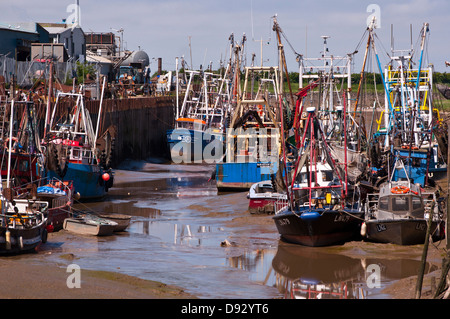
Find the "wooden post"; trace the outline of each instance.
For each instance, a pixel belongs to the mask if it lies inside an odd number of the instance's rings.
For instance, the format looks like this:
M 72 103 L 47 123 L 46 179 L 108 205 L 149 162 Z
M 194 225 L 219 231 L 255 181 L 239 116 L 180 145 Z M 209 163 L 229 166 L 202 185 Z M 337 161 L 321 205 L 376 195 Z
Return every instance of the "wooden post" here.
M 446 227 L 445 231 L 446 237 L 446 246 L 447 250 L 450 249 L 450 243 L 449 234 L 450 226 L 449 228 L 450 218 L 450 174 L 447 168 L 447 205 Z M 450 165 L 450 147 L 448 147 L 448 149 L 447 167 Z M 448 129 L 447 142 L 450 135 L 450 125 L 448 125 Z
M 425 240 L 422 257 L 416 287 L 415 297 L 416 299 L 420 299 L 425 269 L 426 262 L 429 243 L 429 240 L 431 232 L 431 228 L 433 219 L 434 209 L 435 203 L 433 202 L 432 204 L 427 223 L 427 228 Z
M 450 269 L 450 254 L 446 254 L 448 255 L 443 259 L 441 274 L 440 282 L 439 283 L 435 293 L 434 298 L 435 299 L 439 298 L 440 295 L 444 292 L 446 284 L 446 281 L 447 275 Z

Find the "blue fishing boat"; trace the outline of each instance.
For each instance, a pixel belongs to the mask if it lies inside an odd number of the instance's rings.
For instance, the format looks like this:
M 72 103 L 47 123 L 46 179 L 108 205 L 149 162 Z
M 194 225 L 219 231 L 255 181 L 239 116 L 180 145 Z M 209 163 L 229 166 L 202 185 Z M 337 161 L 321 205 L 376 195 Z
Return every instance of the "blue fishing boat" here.
M 47 132 L 43 142 L 43 148 L 45 146 L 47 175 L 48 178 L 58 178 L 64 181 L 72 181 L 75 192 L 79 194 L 81 200 L 89 200 L 102 198 L 113 184 L 114 175 L 110 167 L 101 160 L 102 152 L 96 147 L 97 135 L 98 132 L 94 130 L 89 113 L 85 107 L 84 100 L 84 96 L 80 93 L 59 93 L 49 122 L 46 128 Z M 57 122 L 56 110 L 58 110 L 62 115 Z M 99 116 L 101 116 L 101 107 L 100 105 Z M 60 103 L 63 107 L 58 107 Z
M 166 134 L 170 150 L 171 158 L 174 163 L 202 163 L 205 161 L 212 161 L 223 154 L 223 148 L 224 136 L 219 128 L 213 129 L 207 129 L 207 125 L 205 121 L 194 118 L 178 118 L 176 121 L 176 128 L 172 130 L 168 130 Z
M 282 103 L 281 99 L 278 67 L 272 67 L 246 67 L 243 93 L 241 98 L 239 98 L 231 120 L 230 126 L 227 130 L 225 155 L 222 160 L 216 164 L 215 176 L 217 188 L 221 190 L 248 190 L 255 183 L 267 180 L 278 173 L 281 148 L 280 143 L 280 129 L 281 121 L 277 104 Z M 254 93 L 252 79 L 258 79 L 258 89 Z
M 377 55 L 377 62 L 385 93 L 385 108 L 379 120 L 377 129 L 373 136 L 373 144 L 381 151 L 374 154 L 373 158 L 381 158 L 381 152 L 386 154 L 384 163 L 386 167 L 392 167 L 393 158 L 401 158 L 405 164 L 405 172 L 398 172 L 392 176 L 392 181 L 399 181 L 406 178 L 406 171 L 410 180 L 414 183 L 418 183 L 423 187 L 427 185 L 429 177 L 436 173 L 447 171 L 446 156 L 440 148 L 439 141 L 436 137 L 438 132 L 443 130 L 443 122 L 437 109 L 433 106 L 433 69 L 432 65 L 424 67 L 423 57 L 427 55 L 425 51 L 429 26 L 426 22 L 420 32 L 419 62 L 413 60 L 415 51 L 413 47 L 409 50 L 393 50 L 390 63 L 383 72 Z
M 224 122 L 226 110 L 226 95 L 222 94 L 225 87 L 224 82 L 220 75 L 204 71 L 194 71 L 188 70 L 189 78 L 184 91 L 184 98 L 180 110 L 178 107 L 179 81 L 177 79 L 177 103 L 174 129 L 171 129 L 166 132 L 167 139 L 170 150 L 171 158 L 174 163 L 200 163 L 213 160 L 223 154 L 224 128 Z

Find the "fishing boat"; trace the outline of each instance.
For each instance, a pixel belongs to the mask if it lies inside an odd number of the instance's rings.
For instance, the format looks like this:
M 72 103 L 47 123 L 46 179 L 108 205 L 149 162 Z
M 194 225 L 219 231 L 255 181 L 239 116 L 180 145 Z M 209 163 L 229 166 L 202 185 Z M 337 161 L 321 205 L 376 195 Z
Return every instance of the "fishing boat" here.
M 222 90 L 226 87 L 220 76 L 211 72 L 187 70 L 189 74 L 189 79 L 184 94 L 183 102 L 180 110 L 176 110 L 175 128 L 167 131 L 166 133 L 172 160 L 175 163 L 202 163 L 206 161 L 214 159 L 216 155 L 215 149 L 205 152 L 207 146 L 217 148 L 217 156 L 219 156 L 224 152 L 219 150 L 223 148 L 224 134 L 224 130 L 225 108 Z M 179 82 L 177 78 L 177 106 L 178 104 L 178 88 Z
M 392 50 L 389 63 L 383 73 L 374 42 L 372 42 L 385 94 L 385 106 L 379 120 L 377 129 L 373 136 L 373 143 L 379 151 L 371 157 L 382 158 L 383 153 L 387 154 L 377 167 L 388 165 L 392 167 L 393 159 L 399 157 L 403 159 L 408 177 L 414 184 L 419 183 L 423 188 L 434 174 L 440 174 L 447 171 L 446 155 L 442 151 L 443 145 L 439 131 L 447 132 L 443 127 L 443 122 L 439 114 L 439 110 L 433 106 L 433 65 L 424 66 L 424 59 L 427 55 L 426 50 L 427 37 L 429 32 L 429 24 L 424 22 L 419 38 L 420 47 L 417 51 L 411 44 L 411 48 L 407 50 Z M 403 171 L 398 171 L 393 177 L 393 181 L 400 181 L 406 177 Z M 420 53 L 418 61 L 414 61 L 415 51 Z M 370 33 L 374 32 L 370 27 Z M 386 176 L 386 180 L 392 177 Z
M 361 234 L 369 241 L 384 243 L 391 243 L 401 245 L 408 245 L 423 244 L 426 237 L 428 219 L 432 219 L 431 231 L 434 240 L 443 239 L 443 214 L 435 197 L 433 192 L 424 195 L 419 183 L 415 184 L 408 178 L 407 171 L 402 160 L 397 159 L 395 166 L 395 170 L 404 170 L 406 178 L 398 182 L 393 180 L 395 173 L 393 172 L 389 181 L 381 185 L 379 192 L 374 194 L 368 194 L 365 206 L 365 221 L 361 229 Z M 430 194 L 432 198 L 428 198 Z
M 251 186 L 247 197 L 249 200 L 249 204 L 248 209 L 250 213 L 255 214 L 260 214 L 262 213 L 271 214 L 275 213 L 275 204 L 283 200 L 287 202 L 287 194 L 283 193 L 277 191 L 273 184 L 272 180 L 255 183 Z
M 0 105 L 0 133 L 1 137 L 0 152 L 2 164 L 1 167 L 1 176 L 4 181 L 10 180 L 12 187 L 18 187 L 24 184 L 33 183 L 41 179 L 44 174 L 43 167 L 44 157 L 40 149 L 39 140 L 36 127 L 36 113 L 33 101 L 15 101 L 13 100 L 9 103 L 4 103 Z M 16 126 L 9 123 L 21 123 Z M 10 162 L 10 167 L 6 164 Z
M 282 239 L 292 243 L 308 246 L 324 246 L 344 243 L 349 240 L 358 238 L 362 221 L 364 216 L 360 204 L 358 185 L 351 185 L 346 178 L 345 168 L 339 167 L 330 154 L 329 148 L 319 121 L 315 115 L 315 107 L 307 107 L 308 116 L 303 135 L 300 141 L 298 156 L 294 167 L 291 172 L 293 172 L 288 204 L 276 212 L 273 219 Z M 330 181 L 324 185 L 318 184 L 317 167 L 318 163 L 329 165 L 333 173 Z M 306 184 L 299 183 L 298 174 L 304 166 L 307 171 L 306 175 Z M 330 178 L 325 173 L 324 178 Z M 300 184 L 295 188 L 295 182 Z
M 47 242 L 47 215 L 48 203 L 44 201 L 25 199 L 19 199 L 15 198 L 13 189 L 9 188 L 2 189 L 0 197 L 1 201 L 0 226 L 0 254 L 14 254 L 33 251 L 39 244 Z
M 245 67 L 245 74 L 244 89 L 242 95 L 242 99 L 238 99 L 237 105 L 226 136 L 226 146 L 225 155 L 221 161 L 216 164 L 216 171 L 215 175 L 217 188 L 222 191 L 231 190 L 248 190 L 253 184 L 271 179 L 272 175 L 276 175 L 279 169 L 280 141 L 280 117 L 277 111 L 279 100 L 279 79 L 278 67 Z M 258 91 L 253 93 L 252 79 L 259 78 Z
M 72 217 L 64 219 L 64 224 L 63 226 L 64 230 L 78 234 L 83 235 L 103 236 L 112 235 L 118 225 L 118 223 L 114 221 L 96 216 L 96 215 L 84 212 L 73 212 Z
M 74 198 L 74 189 L 72 181 L 62 181 L 55 178 L 47 180 L 46 184 L 36 188 L 36 197 L 42 201 L 47 201 L 49 205 L 48 211 L 47 232 L 55 232 L 63 229 L 64 219 L 69 218 Z
M 98 199 L 104 197 L 109 189 L 113 184 L 114 176 L 112 170 L 102 165 L 101 156 L 101 151 L 96 147 L 99 123 L 95 132 L 93 126 L 89 113 L 85 107 L 83 94 L 79 93 L 65 93 L 59 92 L 56 101 L 51 117 L 49 117 L 49 110 L 47 110 L 47 118 L 51 118 L 47 126 L 48 129 L 42 144 L 46 151 L 47 163 L 46 165 L 48 178 L 56 178 L 66 181 L 72 181 L 75 190 L 80 196 L 80 200 L 87 200 Z M 57 117 L 56 109 L 67 116 Z M 101 108 L 98 116 L 101 117 Z M 58 107 L 60 102 L 63 107 Z
M 42 243 L 47 242 L 47 224 L 48 202 L 38 200 L 35 196 L 30 198 L 19 198 L 17 190 L 19 183 L 26 182 L 31 188 L 36 189 L 35 179 L 38 175 L 33 174 L 38 171 L 38 167 L 32 167 L 33 160 L 37 160 L 39 153 L 35 148 L 36 145 L 32 114 L 31 103 L 25 103 L 25 109 L 27 116 L 21 117 L 27 124 L 21 125 L 22 130 L 27 130 L 28 139 L 22 139 L 27 143 L 20 146 L 19 139 L 12 136 L 14 132 L 20 137 L 19 133 L 13 129 L 14 117 L 16 114 L 14 107 L 15 100 L 12 100 L 10 111 L 11 116 L 9 121 L 3 118 L 1 131 L 2 139 L 5 140 L 5 147 L 1 150 L 4 156 L 2 160 L 2 176 L 0 176 L 0 254 L 13 254 L 32 251 Z M 3 173 L 6 173 L 6 186 L 4 189 L 3 180 Z M 26 160 L 21 161 L 23 155 Z M 5 130 L 5 122 L 8 126 Z M 15 144 L 13 148 L 13 140 L 15 140 Z M 3 112 L 2 117 L 6 116 Z M 20 174 L 20 171 L 25 174 Z

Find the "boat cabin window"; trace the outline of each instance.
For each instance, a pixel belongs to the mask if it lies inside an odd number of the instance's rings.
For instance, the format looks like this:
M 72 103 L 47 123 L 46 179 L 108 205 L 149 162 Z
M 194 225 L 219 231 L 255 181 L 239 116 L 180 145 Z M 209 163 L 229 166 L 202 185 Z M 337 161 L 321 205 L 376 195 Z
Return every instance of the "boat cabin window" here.
M 412 199 L 412 206 L 413 210 L 417 209 L 422 208 L 422 201 L 420 197 L 418 197 L 414 196 Z
M 322 171 L 322 179 L 324 182 L 327 181 L 331 182 L 333 179 L 333 171 Z
M 379 200 L 379 209 L 384 210 L 388 210 L 388 205 L 389 199 L 386 197 L 381 197 Z
M 392 211 L 409 211 L 409 201 L 408 197 L 404 196 L 393 196 L 391 197 Z
M 24 172 L 28 171 L 29 165 L 29 164 L 28 160 L 22 160 L 12 159 L 11 167 L 15 169 L 17 168 L 19 171 Z M 8 165 L 7 160 L 3 161 L 2 160 L 2 165 L 1 170 L 5 171 L 6 170 Z
M 262 185 L 258 186 L 257 191 L 263 193 L 273 192 L 273 187 L 270 185 L 263 185 L 261 186 Z
M 178 123 L 178 127 L 181 128 L 190 129 L 199 130 L 203 130 L 203 128 L 204 124 L 201 122 L 191 122 L 179 121 Z
M 71 157 L 72 159 L 77 160 L 82 160 L 82 152 L 80 148 L 72 148 Z
M 309 172 L 305 172 L 300 174 L 300 183 L 308 183 L 309 177 Z M 313 173 L 311 174 L 312 178 L 311 183 L 314 183 L 315 181 L 315 174 Z
M 21 160 L 20 162 L 19 160 L 19 165 L 18 167 L 19 171 L 25 172 L 28 171 L 28 161 L 26 160 Z

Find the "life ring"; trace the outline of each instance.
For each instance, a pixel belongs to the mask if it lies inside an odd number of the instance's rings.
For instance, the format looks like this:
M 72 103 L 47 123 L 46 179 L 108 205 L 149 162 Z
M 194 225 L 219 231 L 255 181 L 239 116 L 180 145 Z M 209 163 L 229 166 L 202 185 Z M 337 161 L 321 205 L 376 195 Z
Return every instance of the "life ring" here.
M 7 150 L 5 151 L 9 151 L 9 143 L 10 139 L 9 137 L 7 139 L 6 137 L 4 144 L 4 148 Z M 14 142 L 13 144 L 12 142 L 12 146 L 14 146 L 14 143 L 19 143 L 18 142 L 18 138 L 14 137 L 11 138 Z
M 391 192 L 394 194 L 405 194 L 409 192 L 411 190 L 407 187 L 402 185 L 398 186 L 396 186 L 392 188 L 391 187 Z
M 259 104 L 258 106 L 257 104 L 257 110 L 258 108 L 257 112 L 260 117 L 264 116 L 263 115 L 263 106 Z

